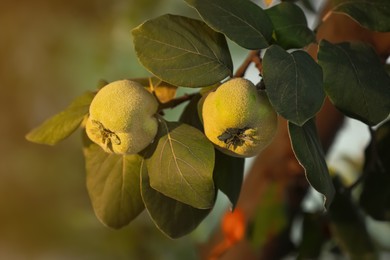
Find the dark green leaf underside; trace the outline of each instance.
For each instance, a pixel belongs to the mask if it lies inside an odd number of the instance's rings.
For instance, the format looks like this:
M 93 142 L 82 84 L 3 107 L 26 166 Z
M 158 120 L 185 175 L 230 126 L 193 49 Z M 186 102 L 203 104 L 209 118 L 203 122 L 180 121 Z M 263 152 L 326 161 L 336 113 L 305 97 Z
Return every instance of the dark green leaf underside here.
M 309 213 L 305 212 L 303 216 L 302 231 L 302 239 L 299 246 L 297 260 L 312 259 L 319 259 L 321 254 L 323 245 L 327 242 L 327 235 L 323 228 L 326 224 L 326 220 L 323 214 L 317 213 Z
M 333 8 L 333 12 L 337 13 L 341 13 L 345 14 L 349 16 L 364 27 L 374 31 L 385 32 L 390 32 L 390 1 L 386 0 L 345 0 L 340 3 Z
M 319 140 L 315 124 L 315 120 L 311 119 L 301 127 L 289 122 L 288 127 L 293 150 L 299 162 L 305 170 L 306 177 L 312 187 L 325 196 L 325 207 L 328 208 L 334 196 L 335 191 L 332 182 L 325 159 L 321 144 Z
M 330 221 L 330 226 L 333 236 L 339 245 L 348 256 L 351 259 L 365 259 L 374 260 L 379 259 L 376 253 L 376 249 L 373 241 L 370 236 L 366 226 L 366 221 L 364 216 L 352 198 L 350 192 L 341 192 L 345 188 L 342 184 L 340 179 L 336 177 L 334 183 L 337 191 L 328 212 L 328 216 Z
M 242 158 L 232 157 L 224 154 L 218 150 L 215 150 L 215 157 L 214 180 L 216 185 L 218 189 L 222 191 L 228 198 L 232 204 L 232 208 L 234 209 L 238 200 L 240 193 L 243 180 L 245 159 Z
M 180 16 L 167 14 L 145 22 L 132 31 L 134 38 L 134 46 L 138 57 L 141 63 L 152 73 L 163 80 L 176 86 L 193 87 L 202 87 L 211 85 L 218 82 L 231 75 L 233 70 L 233 66 L 229 50 L 224 35 L 214 31 L 201 21 Z
M 363 180 L 363 185 L 359 200 L 361 206 L 367 214 L 377 220 L 384 221 L 390 221 L 390 161 L 387 159 L 390 158 L 390 121 L 388 121 L 382 125 L 375 131 L 374 140 L 371 140 L 371 144 L 367 148 L 365 154 L 365 160 L 364 173 L 366 177 Z
M 201 94 L 197 93 L 191 100 L 184 109 L 180 117 L 179 121 L 194 127 L 201 131 L 203 131 L 203 125 L 200 119 L 199 113 L 198 110 L 198 103 L 202 97 Z
M 390 112 L 390 78 L 374 50 L 369 46 L 363 43 L 354 42 L 350 43 L 332 44 L 324 40 L 320 44 L 318 55 L 318 60 L 324 72 L 324 86 L 326 92 L 333 104 L 347 115 L 370 125 L 375 125 L 387 118 Z

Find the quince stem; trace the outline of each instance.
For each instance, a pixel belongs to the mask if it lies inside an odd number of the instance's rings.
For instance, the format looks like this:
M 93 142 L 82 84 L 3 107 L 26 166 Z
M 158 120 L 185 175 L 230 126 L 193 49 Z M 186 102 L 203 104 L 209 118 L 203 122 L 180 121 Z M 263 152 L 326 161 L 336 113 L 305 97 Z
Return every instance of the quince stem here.
M 250 51 L 247 57 L 242 64 L 237 70 L 235 74 L 234 73 L 234 77 L 243 77 L 245 74 L 250 64 L 253 62 L 261 75 L 262 75 L 262 60 L 260 57 L 261 50 L 252 50 L 254 51 Z
M 169 108 L 172 109 L 181 104 L 192 99 L 197 93 L 194 93 L 190 94 L 186 94 L 182 96 L 171 100 L 165 103 L 160 103 L 158 108 L 158 112 L 165 109 Z

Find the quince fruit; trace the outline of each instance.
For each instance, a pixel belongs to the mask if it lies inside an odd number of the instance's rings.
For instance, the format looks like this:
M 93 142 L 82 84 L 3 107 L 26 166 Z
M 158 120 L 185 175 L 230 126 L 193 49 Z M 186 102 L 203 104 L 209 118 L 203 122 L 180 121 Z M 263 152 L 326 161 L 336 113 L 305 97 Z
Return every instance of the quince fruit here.
M 157 133 L 158 127 L 158 123 L 155 115 L 158 109 L 158 103 L 155 97 L 144 88 L 143 86 L 136 82 L 128 80 L 119 80 L 111 83 L 103 87 L 95 96 L 90 106 L 88 119 L 86 125 L 86 132 L 89 138 L 104 149 L 107 153 L 124 154 L 135 154 L 141 151 L 149 145 L 154 139 Z
M 258 90 L 254 84 L 250 81 L 242 78 L 233 78 L 219 86 L 215 91 L 208 93 L 203 102 L 201 110 L 205 134 L 207 137 L 218 149 L 226 154 L 237 157 L 248 157 L 255 156 L 269 144 L 275 135 L 277 128 L 277 115 L 270 103 L 264 90 Z

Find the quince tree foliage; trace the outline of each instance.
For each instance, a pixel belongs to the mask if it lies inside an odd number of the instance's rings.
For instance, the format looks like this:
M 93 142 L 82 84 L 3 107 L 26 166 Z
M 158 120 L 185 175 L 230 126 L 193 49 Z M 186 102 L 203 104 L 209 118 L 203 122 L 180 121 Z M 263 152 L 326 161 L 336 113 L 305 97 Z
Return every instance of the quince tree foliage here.
M 199 13 L 198 19 L 172 14 L 166 14 L 146 21 L 132 30 L 135 50 L 140 63 L 152 74 L 149 78 L 119 79 L 79 96 L 64 110 L 28 133 L 26 138 L 32 142 L 53 145 L 63 140 L 80 127 L 83 132 L 83 150 L 86 167 L 86 185 L 97 218 L 104 224 L 112 228 L 120 228 L 129 224 L 145 209 L 158 229 L 171 238 L 177 238 L 192 232 L 212 210 L 218 189 L 226 194 L 234 209 L 240 193 L 245 157 L 256 156 L 273 140 L 277 127 L 277 115 L 287 120 L 291 144 L 296 157 L 305 170 L 306 177 L 311 186 L 323 195 L 325 210 L 329 208 L 336 193 L 316 130 L 315 119 L 326 97 L 343 113 L 370 126 L 381 124 L 388 118 L 390 109 L 390 78 L 384 66 L 371 46 L 360 42 L 346 42 L 334 44 L 324 40 L 316 42 L 315 34 L 307 25 L 306 17 L 299 6 L 286 1 L 265 9 L 250 1 L 224 0 L 186 0 L 187 5 Z M 383 32 L 390 31 L 390 3 L 383 0 L 362 1 L 346 0 L 339 3 L 331 12 L 339 12 L 351 17 L 368 29 Z M 236 73 L 228 45 L 229 40 L 249 51 L 261 64 L 261 82 L 251 82 L 244 78 L 244 73 Z M 381 184 L 380 189 L 386 190 L 386 199 L 381 197 L 382 204 L 375 207 L 369 204 L 377 178 L 389 179 L 378 170 L 365 183 L 361 201 L 363 208 L 376 217 L 389 220 L 389 185 Z M 164 109 L 172 109 L 184 102 L 188 102 L 178 122 L 169 122 L 164 119 Z M 373 141 L 385 150 L 383 143 L 389 139 L 388 123 L 379 129 L 382 136 Z M 318 44 L 318 56 L 315 60 L 303 49 L 310 44 Z M 183 87 L 196 89 L 197 93 L 176 97 L 176 89 Z

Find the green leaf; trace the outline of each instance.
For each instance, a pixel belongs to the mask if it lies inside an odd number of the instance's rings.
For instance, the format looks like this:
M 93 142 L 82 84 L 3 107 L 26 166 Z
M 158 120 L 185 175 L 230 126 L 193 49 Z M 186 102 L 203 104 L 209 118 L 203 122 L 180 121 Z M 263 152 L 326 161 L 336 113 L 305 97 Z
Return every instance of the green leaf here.
M 140 191 L 140 170 L 142 159 L 139 155 L 128 155 L 124 156 L 106 153 L 97 145 L 89 141 L 84 148 L 84 154 L 86 162 L 87 182 L 87 189 L 96 215 L 101 222 L 112 228 L 120 228 L 126 225 L 135 218 L 143 211 L 144 207 Z
M 304 13 L 299 7 L 292 3 L 284 2 L 266 10 L 266 11 L 273 24 L 276 43 L 286 49 L 295 48 L 301 48 L 316 40 L 314 33 L 309 29 L 307 25 L 307 21 Z
M 215 149 L 215 157 L 214 180 L 217 188 L 221 190 L 228 198 L 232 204 L 232 208 L 234 209 L 237 203 L 240 193 L 243 180 L 245 158 L 232 157 L 225 154 Z
M 374 31 L 385 32 L 390 32 L 390 2 L 387 0 L 343 0 L 333 8 L 333 12 L 338 13 L 342 13 L 348 15 L 362 26 Z
M 324 101 L 325 96 L 322 83 L 322 71 L 320 66 L 304 51 L 295 51 L 290 54 L 277 45 L 272 45 L 266 52 L 263 59 L 263 77 L 266 88 L 267 94 L 271 103 L 277 112 L 283 117 L 297 125 L 301 126 L 316 114 L 320 109 Z
M 320 48 L 318 54 L 318 60 L 323 69 L 325 90 L 331 101 L 334 105 L 347 115 L 351 117 L 359 120 L 369 125 L 375 125 L 386 119 L 390 112 L 390 77 L 386 72 L 383 65 L 374 50 L 369 46 L 363 43 L 350 43 L 332 44 L 324 40 L 320 42 Z
M 170 238 L 178 238 L 187 234 L 194 230 L 206 216 L 210 213 L 210 209 L 198 209 L 168 197 L 157 191 L 150 186 L 146 164 L 143 160 L 143 164 L 141 168 L 141 191 L 143 200 L 146 208 L 150 216 L 155 224 L 159 229 L 162 232 Z
M 88 113 L 90 104 L 96 93 L 90 92 L 86 92 L 81 96 L 77 98 L 63 111 L 59 113 L 48 119 L 39 126 L 31 131 L 26 135 L 26 139 L 32 142 L 41 144 L 54 145 L 63 140 L 69 136 L 79 127 L 82 122 L 84 118 Z
M 213 174 L 216 187 L 224 193 L 228 198 L 232 204 L 233 210 L 238 200 L 239 195 L 241 190 L 241 186 L 243 181 L 244 167 L 245 160 L 242 158 L 232 157 L 224 154 L 216 149 L 215 150 L 215 165 Z M 184 110 L 181 116 L 179 121 L 190 125 L 196 128 L 203 132 L 203 126 L 198 113 L 198 103 L 202 98 L 201 94 L 197 94 L 189 103 Z
M 172 15 L 164 15 L 154 19 L 147 21 L 136 28 L 132 31 L 136 53 L 143 66 L 156 76 L 169 83 L 177 86 L 192 87 L 202 87 L 211 85 L 224 79 L 232 74 L 233 69 L 233 65 L 225 37 L 221 34 L 214 31 L 201 21 L 180 16 Z
M 211 208 L 213 206 L 215 197 L 215 191 L 213 179 L 214 157 L 214 147 L 203 134 L 195 128 L 185 124 L 176 122 L 167 122 L 160 118 L 158 132 L 154 143 L 152 147 L 153 151 L 152 155 L 147 160 L 147 167 L 149 174 L 151 187 L 171 198 L 196 208 L 203 209 Z
M 363 180 L 363 186 L 361 194 L 360 193 L 359 203 L 366 213 L 375 219 L 381 221 L 390 221 L 390 141 L 390 121 L 388 121 L 378 128 L 375 133 L 375 137 L 367 148 L 365 154 L 365 162 L 364 171 L 365 177 Z
M 186 0 L 186 2 L 197 10 L 204 21 L 211 27 L 217 31 L 224 33 L 228 37 L 242 47 L 249 49 L 261 49 L 267 47 L 272 35 L 272 24 L 266 13 L 257 5 L 250 1 L 222 0 Z
M 350 192 L 346 192 L 339 179 L 335 178 L 334 183 L 337 191 L 333 201 L 330 206 L 328 214 L 330 222 L 330 226 L 332 234 L 338 244 L 344 252 L 348 255 L 348 259 L 378 259 L 373 242 L 371 239 L 366 227 L 364 217 L 358 207 L 352 200 Z
M 198 111 L 198 103 L 202 97 L 199 93 L 195 95 L 184 109 L 180 117 L 179 121 L 194 127 L 203 132 L 203 125 L 200 119 Z
M 324 195 L 325 199 L 324 204 L 326 208 L 328 208 L 334 196 L 335 192 L 324 156 L 321 144 L 319 140 L 314 119 L 311 119 L 301 127 L 289 122 L 289 133 L 294 153 L 299 162 L 305 170 L 306 177 L 312 187 L 319 192 Z
M 327 238 L 326 229 L 324 228 L 326 225 L 325 219 L 323 214 L 313 213 L 303 213 L 302 235 L 302 239 L 299 246 L 299 251 L 298 249 L 299 254 L 297 258 L 298 260 L 309 259 L 319 259 L 322 251 L 322 245 L 326 242 Z

